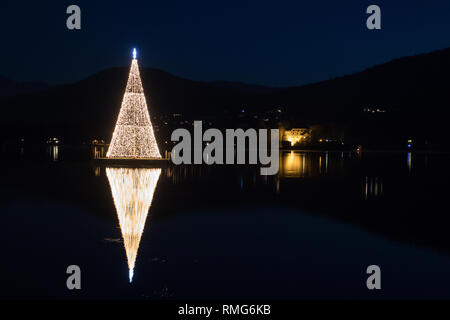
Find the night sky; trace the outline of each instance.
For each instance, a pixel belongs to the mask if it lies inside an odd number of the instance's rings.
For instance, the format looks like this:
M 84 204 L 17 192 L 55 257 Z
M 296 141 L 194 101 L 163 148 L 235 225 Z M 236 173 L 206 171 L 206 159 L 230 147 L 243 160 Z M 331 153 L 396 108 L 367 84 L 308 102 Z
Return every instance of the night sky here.
M 411 0 L 381 1 L 323 1 L 242 1 L 150 1 L 17 1 L 1 1 L 0 29 L 2 36 L 2 49 L 0 53 L 0 74 L 19 81 L 40 80 L 54 84 L 77 81 L 106 68 L 129 65 L 133 46 L 137 47 L 141 66 L 156 67 L 185 78 L 200 80 L 229 80 L 277 86 L 300 85 L 356 72 L 391 59 L 450 47 L 450 1 L 415 1 Z M 366 28 L 366 7 L 374 3 L 381 7 L 382 29 L 371 31 Z M 66 7 L 75 3 L 81 7 L 81 30 L 71 31 L 66 28 Z

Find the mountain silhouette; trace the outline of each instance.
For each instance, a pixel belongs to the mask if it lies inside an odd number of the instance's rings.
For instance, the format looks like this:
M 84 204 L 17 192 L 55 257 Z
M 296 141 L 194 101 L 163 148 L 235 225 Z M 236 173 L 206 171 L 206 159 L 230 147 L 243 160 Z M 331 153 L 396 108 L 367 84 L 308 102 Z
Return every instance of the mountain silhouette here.
M 43 82 L 37 81 L 23 82 L 19 82 L 12 80 L 0 75 L 0 98 L 6 98 L 12 96 L 30 93 L 42 91 L 47 89 L 51 86 Z
M 150 113 L 154 123 L 158 124 L 161 117 L 178 113 L 189 119 L 215 118 L 221 120 L 244 109 L 249 112 L 262 112 L 282 107 L 290 120 L 309 124 L 335 123 L 342 127 L 348 140 L 355 143 L 362 142 L 375 145 L 381 141 L 393 141 L 397 143 L 411 137 L 428 143 L 430 141 L 436 145 L 446 144 L 448 140 L 447 119 L 447 110 L 450 103 L 447 80 L 450 69 L 450 48 L 425 54 L 396 59 L 352 75 L 348 75 L 308 85 L 283 88 L 274 88 L 223 81 L 207 82 L 184 79 L 155 68 L 141 68 L 141 75 Z M 104 70 L 73 84 L 54 86 L 42 91 L 7 97 L 0 101 L 4 115 L 0 121 L 2 126 L 1 137 L 22 135 L 44 136 L 58 135 L 71 139 L 87 139 L 95 137 L 110 138 L 118 114 L 128 75 L 129 66 Z M 385 111 L 374 114 L 363 110 L 369 108 Z M 228 127 L 236 127 L 237 123 L 229 122 Z

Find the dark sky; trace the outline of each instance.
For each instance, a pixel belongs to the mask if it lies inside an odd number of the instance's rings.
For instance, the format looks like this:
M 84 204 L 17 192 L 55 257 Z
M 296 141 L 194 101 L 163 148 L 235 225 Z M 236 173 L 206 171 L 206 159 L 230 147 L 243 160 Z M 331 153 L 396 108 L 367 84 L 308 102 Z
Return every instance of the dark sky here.
M 411 0 L 367 1 L 363 0 L 329 1 L 321 0 L 299 1 L 219 1 L 215 0 L 201 1 L 161 1 L 96 1 L 6 1 L 2 0 L 0 24 L 2 47 L 0 51 L 0 74 L 16 80 L 41 80 L 52 83 L 61 83 L 77 81 L 106 68 L 129 65 L 132 47 L 137 46 L 141 66 L 157 67 L 182 77 L 200 80 L 228 80 L 279 86 L 298 85 L 356 72 L 394 58 L 450 47 L 450 1 L 417 1 Z M 79 4 L 82 14 L 82 30 L 70 32 L 66 27 L 66 7 L 71 4 Z M 382 12 L 382 30 L 371 31 L 366 28 L 366 7 L 371 4 L 379 4 Z

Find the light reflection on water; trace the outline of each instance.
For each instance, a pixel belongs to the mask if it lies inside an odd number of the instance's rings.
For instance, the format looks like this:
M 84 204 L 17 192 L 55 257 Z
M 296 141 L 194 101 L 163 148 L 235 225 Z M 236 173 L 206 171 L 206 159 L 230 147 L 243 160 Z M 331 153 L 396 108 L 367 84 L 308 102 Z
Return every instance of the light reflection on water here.
M 51 145 L 49 146 L 48 147 L 48 151 L 49 159 L 54 162 L 59 161 L 59 157 L 60 153 L 59 154 L 60 147 L 56 145 Z M 23 152 L 25 151 L 21 150 L 22 153 L 25 153 Z
M 408 152 L 407 157 L 407 162 L 408 170 L 411 174 L 412 166 L 412 157 L 411 152 Z
M 132 282 L 133 278 L 136 259 L 142 234 L 159 178 L 161 173 L 161 169 L 133 168 L 106 168 L 106 173 L 110 186 L 118 218 L 126 253 L 129 271 L 129 281 Z
M 442 177 L 447 159 L 413 153 L 378 154 L 374 153 L 310 152 L 294 151 L 280 152 L 280 172 L 274 176 L 261 176 L 256 167 L 207 165 L 172 166 L 162 169 L 145 169 L 92 167 L 92 164 L 68 162 L 70 148 L 56 148 L 59 161 L 51 165 L 27 167 L 21 163 L 20 179 L 11 173 L 9 183 L 30 180 L 37 192 L 29 193 L 67 202 L 66 207 L 54 209 L 54 217 L 61 217 L 61 225 L 67 222 L 59 213 L 73 206 L 111 220 L 87 220 L 82 213 L 74 216 L 78 225 L 92 233 L 90 238 L 73 227 L 74 234 L 63 242 L 71 250 L 57 258 L 64 263 L 73 261 L 72 251 L 80 250 L 78 263 L 89 266 L 87 272 L 102 270 L 103 278 L 99 282 L 105 284 L 116 281 L 123 290 L 143 290 L 149 296 L 167 295 L 167 290 L 176 297 L 204 297 L 216 288 L 224 288 L 234 294 L 248 289 L 246 297 L 253 297 L 262 289 L 253 283 L 247 287 L 248 279 L 258 270 L 257 277 L 274 281 L 268 285 L 264 284 L 267 296 L 298 297 L 301 291 L 281 283 L 298 283 L 299 287 L 308 289 L 303 295 L 310 297 L 309 289 L 328 290 L 327 284 L 317 285 L 331 264 L 335 264 L 345 286 L 354 279 L 354 266 L 375 260 L 383 266 L 416 265 L 398 286 L 398 296 L 403 297 L 411 291 L 419 296 L 422 291 L 403 290 L 401 286 L 409 279 L 427 274 L 439 277 L 446 274 L 446 266 L 441 264 L 439 273 L 418 264 L 426 260 L 421 256 L 410 258 L 408 252 L 414 248 L 393 248 L 390 242 L 372 242 L 370 234 L 381 234 L 402 242 L 450 249 L 450 239 L 446 234 L 447 219 L 424 205 L 446 196 L 443 191 L 440 197 L 427 191 L 431 185 L 428 177 Z M 36 250 L 35 239 L 41 239 L 39 232 L 27 232 L 27 247 Z M 122 239 L 123 246 L 97 244 L 105 238 Z M 214 273 L 231 275 L 218 285 L 209 280 Z M 34 215 L 42 224 L 57 225 L 53 220 Z M 423 278 L 424 289 L 439 285 L 441 278 L 430 284 Z M 330 250 L 350 259 L 342 259 L 327 255 Z M 270 274 L 257 269 L 262 265 L 270 266 Z M 348 290 L 348 294 L 359 296 L 358 288 Z M 145 225 L 151 213 L 151 233 Z M 332 297 L 342 295 L 338 284 L 330 289 L 340 291 Z M 16 251 L 14 243 L 9 242 L 9 253 Z M 238 286 L 229 279 L 241 276 Z M 340 228 L 347 224 L 361 231 Z M 408 219 L 402 219 L 403 208 L 408 214 Z M 370 247 L 376 249 L 366 253 L 363 248 Z M 91 156 L 93 151 L 85 147 L 87 155 Z M 54 231 L 48 233 L 52 244 Z M 11 214 L 12 219 L 19 219 L 20 215 Z M 132 286 L 127 283 L 135 274 Z M 106 288 L 99 296 L 110 293 Z M 121 231 L 116 230 L 117 220 Z M 196 288 L 203 288 L 189 295 Z
M 334 153 L 326 152 L 312 152 L 290 151 L 282 151 L 280 154 L 280 158 L 279 177 L 284 178 L 316 177 L 329 174 L 329 162 L 332 160 L 335 166 L 332 173 L 337 173 L 342 169 L 345 160 L 343 152 Z
M 207 179 L 211 174 L 212 166 L 170 166 L 164 169 L 134 168 L 106 168 L 105 172 L 109 183 L 122 235 L 129 272 L 129 281 L 132 282 L 139 247 L 147 218 L 161 173 L 174 185 L 182 183 L 191 179 Z M 320 152 L 280 151 L 279 172 L 275 177 L 259 176 L 257 169 L 249 176 L 239 175 L 236 187 L 242 191 L 250 185 L 255 185 L 261 182 L 265 184 L 273 183 L 276 193 L 280 193 L 280 183 L 283 179 L 292 180 L 308 178 L 316 178 L 339 175 L 344 172 L 344 163 L 351 161 L 362 161 L 362 154 L 352 157 L 352 153 L 336 152 Z M 362 199 L 366 200 L 380 198 L 383 194 L 383 177 L 376 175 L 365 175 L 362 182 Z M 103 157 L 104 147 L 95 145 L 92 149 L 94 158 Z M 412 162 L 411 153 L 407 153 L 407 171 L 411 174 Z M 94 167 L 94 176 L 101 177 L 102 167 Z
M 352 163 L 364 161 L 369 155 L 366 153 L 319 151 L 292 151 L 280 150 L 279 161 L 279 171 L 276 176 L 279 178 L 313 178 L 346 174 L 346 170 L 345 166 L 352 162 Z M 219 167 L 222 165 L 214 165 L 210 166 L 204 165 L 200 166 L 194 165 L 182 166 L 173 166 L 173 169 L 168 168 L 167 173 L 170 178 L 174 172 L 172 183 L 176 184 L 190 176 L 207 175 L 209 171 L 208 167 Z M 45 157 L 52 162 L 70 161 L 74 154 L 82 154 L 77 151 L 57 145 L 47 145 L 45 150 L 46 154 Z M 412 152 L 408 152 L 401 155 L 405 158 L 405 163 L 402 167 L 406 169 L 404 172 L 411 174 L 415 172 L 414 165 L 420 156 Z M 88 159 L 96 159 L 105 157 L 107 146 L 101 145 L 94 145 L 88 147 Z M 18 151 L 21 159 L 27 157 L 32 159 L 36 151 L 27 147 L 21 146 Z M 424 161 L 424 167 L 428 169 L 429 156 L 425 154 L 423 157 Z M 101 175 L 100 170 L 96 169 L 94 170 L 96 177 Z M 245 182 L 240 182 L 241 188 Z M 362 177 L 369 176 L 375 176 L 366 174 Z
M 370 177 L 366 176 L 364 180 L 363 189 L 363 196 L 365 200 L 377 198 L 382 196 L 383 194 L 383 179 L 380 177 Z

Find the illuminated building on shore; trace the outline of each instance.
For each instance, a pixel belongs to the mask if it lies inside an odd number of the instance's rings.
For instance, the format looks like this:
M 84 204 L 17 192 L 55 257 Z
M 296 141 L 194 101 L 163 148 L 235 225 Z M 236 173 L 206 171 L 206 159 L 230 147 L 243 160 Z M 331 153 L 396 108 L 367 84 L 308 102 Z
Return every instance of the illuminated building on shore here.
M 293 128 L 290 130 L 285 130 L 283 135 L 282 137 L 282 141 L 286 141 L 290 143 L 291 146 L 294 146 L 298 144 L 308 142 L 310 137 L 310 129 L 306 128 Z

